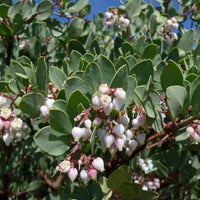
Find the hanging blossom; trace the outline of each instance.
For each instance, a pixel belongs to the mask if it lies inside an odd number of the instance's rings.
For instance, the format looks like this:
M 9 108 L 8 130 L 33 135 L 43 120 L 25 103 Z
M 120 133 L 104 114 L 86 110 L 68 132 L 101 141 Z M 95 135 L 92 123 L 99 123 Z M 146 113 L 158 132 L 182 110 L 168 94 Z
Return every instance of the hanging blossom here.
M 27 128 L 26 122 L 25 124 L 22 119 L 17 117 L 12 111 L 10 108 L 3 108 L 0 113 L 0 135 L 2 135 L 3 140 L 7 147 L 8 146 L 14 142 L 20 141 L 25 137 Z
M 121 31 L 125 31 L 130 24 L 130 20 L 128 19 L 118 12 L 118 9 L 112 9 L 111 11 L 105 12 L 106 19 L 105 19 L 107 27 L 110 28 L 115 26 Z
M 165 25 L 162 30 L 164 37 L 165 41 L 170 45 L 171 45 L 173 41 L 178 39 L 178 38 L 177 34 L 172 31 L 175 29 L 177 30 L 179 26 L 177 22 L 177 20 L 174 16 L 173 18 L 167 20 L 167 21 Z
M 192 125 L 186 128 L 186 132 L 188 137 L 190 138 L 191 142 L 195 143 L 196 144 L 200 143 L 200 125 L 194 124 L 192 124 Z
M 147 119 L 145 111 L 142 107 L 135 105 L 131 108 L 131 112 L 127 113 L 127 110 L 125 109 L 126 93 L 123 88 L 111 88 L 106 84 L 101 84 L 98 91 L 93 96 L 91 102 L 92 102 L 92 106 L 78 114 L 74 119 L 75 126 L 72 128 L 71 133 L 73 139 L 72 144 L 75 145 L 71 153 L 66 157 L 65 161 L 61 162 L 56 168 L 56 171 L 60 171 L 62 173 L 67 173 L 70 180 L 74 181 L 79 174 L 82 181 L 86 183 L 90 180 L 96 180 L 97 172 L 104 172 L 104 163 L 102 157 L 94 158 L 90 155 L 85 155 L 79 147 L 92 140 L 96 140 L 102 151 L 109 151 L 113 156 L 117 151 L 124 152 L 128 157 L 135 151 L 137 147 L 144 144 L 146 140 L 147 124 Z

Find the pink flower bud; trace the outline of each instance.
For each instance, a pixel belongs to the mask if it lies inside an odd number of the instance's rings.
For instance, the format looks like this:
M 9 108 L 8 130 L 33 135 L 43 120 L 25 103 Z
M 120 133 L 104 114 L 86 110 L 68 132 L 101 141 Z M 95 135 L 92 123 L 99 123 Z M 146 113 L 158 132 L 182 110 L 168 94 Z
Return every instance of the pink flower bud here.
M 111 146 L 114 142 L 114 136 L 110 134 L 106 134 L 103 138 L 104 143 L 106 147 L 106 148 L 110 148 Z
M 196 131 L 199 135 L 200 133 L 200 125 L 198 125 L 196 129 Z M 189 127 L 188 126 L 188 128 L 189 128 Z
M 83 184 L 87 184 L 90 180 L 90 176 L 89 178 L 88 173 L 87 171 L 83 169 L 83 170 L 80 171 L 80 176 L 81 180 L 85 183 Z
M 4 126 L 4 121 L 0 119 L 0 131 L 3 130 Z
M 138 116 L 139 125 L 144 128 L 144 127 L 146 123 L 146 116 L 145 115 L 142 115 Z
M 194 133 L 190 135 L 190 138 L 192 142 L 196 143 L 196 144 L 200 142 L 200 135 L 196 132 L 194 132 Z
M 97 117 L 96 117 L 93 122 L 93 126 L 99 126 L 101 124 L 102 120 L 101 118 Z
M 56 166 L 56 170 L 61 172 L 62 173 L 66 173 L 70 170 L 71 166 L 70 168 L 71 164 L 70 161 L 66 160 L 62 161 L 59 165 Z
M 125 128 L 122 124 L 118 124 L 114 126 L 113 131 L 118 137 L 122 137 L 125 131 Z
M 191 127 L 187 127 L 186 132 L 188 136 L 192 135 L 194 132 L 194 128 L 190 126 Z
M 73 127 L 72 131 L 71 132 L 74 139 L 74 140 L 78 142 L 81 137 L 82 137 L 84 132 L 82 128 L 78 127 Z
M 97 170 L 95 169 L 89 169 L 88 172 L 88 177 L 92 179 L 92 180 L 96 180 L 97 176 Z
M 7 101 L 5 97 L 1 96 L 0 97 L 0 107 L 3 107 L 6 103 Z
M 75 168 L 70 168 L 68 172 L 68 176 L 71 181 L 73 182 L 76 178 L 78 174 L 78 170 Z
M 101 171 L 99 172 L 103 172 L 105 170 L 104 167 L 104 162 L 102 158 L 98 157 L 92 161 L 92 165 L 95 169 Z
M 5 108 L 1 110 L 1 116 L 5 119 L 7 120 L 11 115 L 11 109 L 7 108 Z
M 10 127 L 11 122 L 9 121 L 4 121 L 3 124 L 4 122 L 4 127 L 5 129 L 9 129 Z
M 86 119 L 88 120 L 85 120 L 84 124 L 86 128 L 89 128 L 90 130 L 92 123 L 90 119 Z

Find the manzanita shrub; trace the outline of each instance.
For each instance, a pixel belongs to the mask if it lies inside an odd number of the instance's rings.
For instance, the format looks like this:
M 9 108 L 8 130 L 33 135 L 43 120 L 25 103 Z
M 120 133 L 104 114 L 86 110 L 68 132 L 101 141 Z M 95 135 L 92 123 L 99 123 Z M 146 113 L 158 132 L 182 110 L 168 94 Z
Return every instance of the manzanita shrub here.
M 108 8 L 107 13 L 100 13 L 91 20 L 87 18 L 92 7 L 87 0 L 72 1 L 66 0 L 43 0 L 36 4 L 34 0 L 18 0 L 13 4 L 11 0 L 0 0 L 0 158 L 0 199 L 10 200 L 14 199 L 73 200 L 154 200 L 158 199 L 167 200 L 192 200 L 200 198 L 200 75 L 200 25 L 200 4 L 198 0 L 157 1 L 157 7 L 140 0 L 133 0 L 121 1 L 121 6 Z M 185 22 L 191 25 L 191 29 L 185 29 Z M 178 4 L 174 8 L 173 3 Z

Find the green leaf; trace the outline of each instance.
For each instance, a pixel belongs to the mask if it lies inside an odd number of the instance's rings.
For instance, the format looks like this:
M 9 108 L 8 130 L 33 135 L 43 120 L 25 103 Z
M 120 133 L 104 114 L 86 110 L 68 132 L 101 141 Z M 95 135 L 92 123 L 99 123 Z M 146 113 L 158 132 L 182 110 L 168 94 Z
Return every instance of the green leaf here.
M 164 91 L 165 90 L 170 86 L 177 85 L 183 86 L 183 75 L 180 69 L 176 63 L 174 61 L 170 60 L 169 59 L 169 63 L 163 70 L 160 77 L 161 81 L 161 85 Z
M 72 39 L 69 41 L 68 48 L 68 55 L 70 55 L 73 50 L 75 50 L 82 54 L 85 54 L 86 52 L 86 51 L 82 44 L 78 40 Z
M 43 192 L 46 190 L 47 190 L 48 187 L 46 182 L 44 181 L 33 181 L 30 183 L 29 184 L 26 190 L 28 193 L 35 194 Z
M 91 10 L 91 4 L 87 4 L 79 13 L 78 16 L 83 18 L 90 14 Z
M 73 13 L 77 13 L 83 9 L 87 4 L 88 2 L 88 0 L 81 0 L 77 2 L 73 5 L 73 6 L 68 9 L 67 12 L 72 14 Z
M 189 29 L 191 30 L 186 31 L 181 38 L 178 44 L 178 47 L 183 50 L 186 51 L 191 51 L 193 49 L 194 39 L 194 35 L 195 31 L 193 29 Z
M 69 35 L 71 38 L 75 38 L 81 35 L 83 31 L 84 27 L 84 20 L 82 18 L 74 17 L 71 22 L 69 28 Z
M 132 178 L 132 171 L 130 167 L 128 166 L 124 165 L 120 167 L 109 175 L 107 185 L 108 183 L 108 187 L 110 187 L 112 189 L 120 189 L 121 185 L 122 187 L 123 182 L 127 182 L 130 183 L 132 179 L 131 176 Z
M 30 118 L 34 118 L 39 116 L 40 114 L 40 108 L 43 104 L 43 98 L 41 94 L 37 93 L 30 93 L 28 94 L 27 94 L 23 96 L 19 105 L 19 107 L 25 116 Z
M 200 103 L 199 99 L 200 91 L 200 83 L 198 83 L 198 84 L 195 88 L 192 94 L 191 99 L 191 104 L 193 108 L 194 113 L 197 114 L 200 112 Z
M 47 20 L 45 19 L 49 18 L 53 11 L 53 5 L 51 1 L 47 0 L 42 0 L 44 1 L 39 2 L 39 4 L 37 4 L 36 11 L 36 19 L 41 20 Z
M 28 77 L 29 81 L 32 85 L 34 87 L 36 87 L 36 78 L 35 73 L 32 69 L 28 67 L 25 67 L 23 68 L 25 72 L 27 77 Z
M 0 17 L 4 19 L 8 18 L 7 17 L 7 15 L 9 7 L 8 5 L 3 3 L 4 4 L 0 4 Z
M 66 134 L 71 132 L 72 126 L 69 116 L 64 111 L 57 109 L 51 109 L 49 113 L 50 126 L 55 130 L 62 133 Z
M 0 81 L 0 92 L 5 93 L 7 93 L 9 90 L 9 82 L 5 81 Z
M 87 83 L 90 90 L 90 91 L 94 92 L 98 90 L 99 86 L 102 82 L 102 73 L 99 66 L 97 66 L 99 65 L 95 63 L 91 63 L 86 67 L 85 74 L 85 79 Z
M 10 27 L 10 25 L 9 27 L 6 23 L 2 23 L 0 26 L 0 35 L 13 35 L 13 31 Z
M 63 134 L 52 129 L 51 127 L 47 126 L 38 131 L 34 137 L 35 142 L 39 148 L 50 155 L 57 156 L 62 155 L 67 151 L 68 151 L 70 147 L 69 146 L 71 140 L 71 136 L 66 134 Z
M 47 65 L 44 57 L 41 57 L 38 59 L 36 73 L 36 77 L 37 85 L 41 92 L 42 91 L 44 92 L 46 87 L 46 83 L 47 71 Z
M 88 93 L 88 89 L 87 86 L 84 81 L 80 78 L 76 77 L 72 77 L 68 78 L 64 86 L 65 90 L 65 93 L 67 100 L 71 94 L 76 90 L 78 89 L 84 94 Z
M 60 69 L 56 67 L 52 66 L 49 68 L 49 77 L 52 83 L 59 89 L 61 89 L 63 86 L 64 82 L 67 78 L 64 72 Z
M 33 7 L 33 5 L 30 0 L 26 0 L 24 3 L 21 14 L 22 14 L 23 18 L 24 19 L 30 17 Z
M 98 56 L 96 61 L 100 68 L 101 68 L 102 74 L 102 82 L 105 83 L 110 84 L 111 81 L 113 76 L 114 76 L 115 72 L 115 69 L 113 64 L 107 57 L 103 55 L 100 55 Z
M 142 191 L 142 186 L 139 184 L 133 183 L 129 183 L 125 182 L 121 185 L 120 190 L 121 191 L 123 196 L 125 199 L 134 200 L 136 196 L 137 197 Z
M 146 199 L 151 200 L 158 200 L 159 196 L 160 195 L 156 192 L 152 191 L 142 191 L 139 196 L 138 196 L 133 200 L 148 200 Z
M 145 48 L 143 52 L 142 58 L 151 59 L 152 59 L 156 56 L 158 52 L 158 48 L 157 45 L 153 44 L 148 44 Z
M 24 22 L 21 14 L 19 13 L 17 13 L 14 17 L 12 27 L 15 34 L 18 32 L 22 31 L 23 29 L 23 22 Z
M 121 67 L 120 67 L 113 77 L 111 82 L 110 85 L 111 88 L 124 88 L 122 89 L 127 90 L 128 84 L 128 73 L 127 66 L 125 65 Z
M 134 50 L 133 46 L 129 43 L 128 42 L 124 42 L 124 44 L 123 42 L 121 47 L 123 55 L 123 56 L 132 55 L 134 54 Z
M 134 66 L 133 67 L 130 71 L 131 76 L 132 75 L 136 75 L 137 84 L 140 85 L 146 84 L 148 81 L 151 75 L 153 78 L 153 65 L 152 61 L 148 59 L 149 60 L 144 60 L 138 63 Z
M 150 26 L 151 36 L 153 37 L 155 35 L 157 27 L 157 21 L 156 14 L 153 13 L 151 16 L 150 21 Z
M 124 57 L 120 56 L 117 61 L 115 67 L 116 70 L 118 70 L 121 66 L 126 65 L 128 69 L 129 66 L 128 63 Z
M 11 5 L 8 11 L 8 15 L 12 20 L 14 17 L 17 13 L 21 13 L 22 8 L 23 6 L 23 2 L 21 1 L 17 1 L 12 7 Z
M 139 15 L 141 7 L 141 5 L 140 0 L 127 0 L 126 6 L 126 10 L 128 14 L 128 15 L 132 20 L 132 17 Z
M 170 113 L 171 120 L 174 122 L 177 116 L 184 111 L 185 108 L 184 107 L 186 104 L 188 99 L 188 95 L 186 89 L 184 87 L 180 86 L 170 86 L 172 87 L 168 87 L 166 91 L 167 101 L 167 105 L 169 109 Z
M 68 73 L 74 72 L 78 70 L 80 65 L 80 60 L 82 56 L 78 51 L 72 50 L 71 55 L 70 53 L 68 68 Z
M 82 105 L 86 110 L 90 105 L 90 103 L 87 97 L 79 90 L 75 90 L 70 96 L 67 104 L 67 112 L 69 115 L 71 119 L 71 121 L 74 121 L 74 117 L 76 116 L 80 113 L 79 106 L 79 105 L 83 104 Z

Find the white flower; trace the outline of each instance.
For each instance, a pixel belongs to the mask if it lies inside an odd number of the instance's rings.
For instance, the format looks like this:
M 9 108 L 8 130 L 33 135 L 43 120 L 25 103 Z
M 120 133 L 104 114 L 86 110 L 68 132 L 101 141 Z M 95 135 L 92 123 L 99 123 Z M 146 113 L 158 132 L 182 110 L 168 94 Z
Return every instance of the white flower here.
M 109 28 L 113 26 L 114 26 L 114 20 L 110 20 L 112 21 L 106 21 L 106 26 Z
M 90 130 L 92 123 L 90 119 L 86 119 L 88 120 L 85 120 L 84 124 L 86 128 L 89 128 Z
M 99 92 L 100 94 L 104 94 L 108 92 L 109 90 L 109 88 L 107 84 L 101 84 L 99 87 Z
M 7 101 L 5 97 L 1 96 L 0 97 L 0 107 L 3 107 L 6 103 Z
M 89 140 L 90 137 L 92 133 L 91 129 L 87 128 L 82 128 L 83 132 L 82 137 L 83 141 L 85 141 Z
M 20 130 L 22 128 L 23 122 L 20 118 L 15 118 L 11 123 L 11 127 L 15 130 Z
M 134 135 L 133 131 L 132 131 L 128 129 L 129 130 L 125 130 L 127 131 L 125 132 L 127 140 L 131 140 L 134 136 Z
M 106 135 L 106 131 L 104 129 L 100 128 L 98 129 L 97 130 L 97 136 L 100 142 L 101 140 L 102 142 L 103 137 Z
M 8 146 L 13 142 L 13 138 L 7 131 L 3 136 L 3 141 L 5 142 L 6 146 Z
M 44 105 L 43 104 L 40 108 L 41 115 L 45 117 L 47 117 L 49 114 L 49 110 L 47 106 Z
M 123 106 L 124 104 L 124 100 L 120 99 L 119 100 L 116 96 L 113 100 L 113 105 L 116 110 L 120 110 Z
M 194 132 L 194 133 L 190 135 L 190 137 L 191 141 L 195 143 L 196 144 L 200 142 L 200 135 L 196 132 Z
M 128 126 L 128 125 L 130 121 L 130 120 L 128 116 L 126 112 L 124 115 L 120 117 L 117 121 L 118 121 L 118 123 L 125 125 L 123 126 Z
M 81 137 L 82 137 L 84 132 L 83 128 L 77 127 L 73 127 L 72 131 L 71 132 L 74 139 L 74 140 L 78 142 Z
M 124 88 L 117 88 L 115 92 L 115 96 L 119 99 L 124 100 L 126 99 L 126 92 L 122 89 Z
M 145 143 L 146 135 L 145 133 L 141 133 L 137 135 L 136 138 L 140 145 L 143 145 Z
M 56 170 L 61 172 L 62 173 L 66 173 L 70 170 L 71 166 L 70 168 L 71 164 L 70 161 L 66 160 L 62 161 L 59 165 L 56 166 Z
M 47 99 L 45 103 L 45 104 L 49 110 L 50 109 L 53 107 L 53 103 L 56 101 L 53 99 Z
M 138 115 L 139 126 L 140 126 L 144 128 L 146 123 L 146 116 L 144 115 L 140 115 L 139 117 Z
M 132 139 L 133 140 L 129 140 L 128 145 L 133 151 L 137 148 L 138 144 L 138 142 L 136 140 Z
M 124 24 L 126 28 L 129 26 L 130 22 L 130 20 L 126 18 L 124 20 Z
M 115 146 L 120 150 L 118 151 L 122 151 L 123 148 L 125 144 L 126 138 L 126 137 L 124 134 L 122 138 L 117 137 L 116 139 L 115 137 L 115 143 L 114 141 Z
M 132 126 L 137 129 L 138 127 L 139 129 L 140 125 L 138 118 L 134 118 L 132 121 Z
M 110 12 L 105 12 L 105 16 L 109 19 L 113 18 L 113 14 Z
M 95 169 L 101 171 L 99 172 L 103 172 L 105 170 L 104 167 L 104 162 L 102 158 L 98 157 L 92 161 L 92 165 Z
M 106 134 L 103 138 L 104 143 L 106 147 L 106 148 L 110 148 L 112 144 L 113 144 L 115 139 L 114 140 L 114 136 L 110 134 Z
M 111 101 L 111 97 L 107 95 L 102 95 L 100 98 L 100 103 L 103 107 L 104 108 L 108 107 L 110 105 Z
M 97 117 L 96 116 L 93 122 L 93 126 L 97 126 L 101 124 L 102 120 L 101 118 Z
M 113 107 L 113 103 L 110 103 L 107 107 L 103 107 L 104 112 L 106 116 L 109 116 L 112 111 L 114 106 Z
M 89 178 L 87 171 L 83 169 L 83 170 L 80 171 L 80 176 L 81 180 L 85 183 L 83 184 L 87 184 L 90 180 L 90 176 Z
M 11 115 L 11 109 L 7 108 L 5 108 L 1 110 L 1 115 L 4 119 L 8 119 Z
M 72 182 L 75 180 L 78 174 L 78 170 L 75 168 L 70 168 L 68 172 L 68 176 Z
M 125 131 L 125 127 L 121 124 L 118 124 L 114 126 L 113 131 L 118 137 L 122 137 L 122 135 L 123 135 Z
M 99 107 L 100 105 L 100 101 L 98 96 L 94 96 L 92 99 L 92 103 L 94 107 L 95 106 Z
M 17 131 L 15 134 L 15 138 L 18 142 L 19 141 L 25 136 L 24 132 L 20 131 Z

